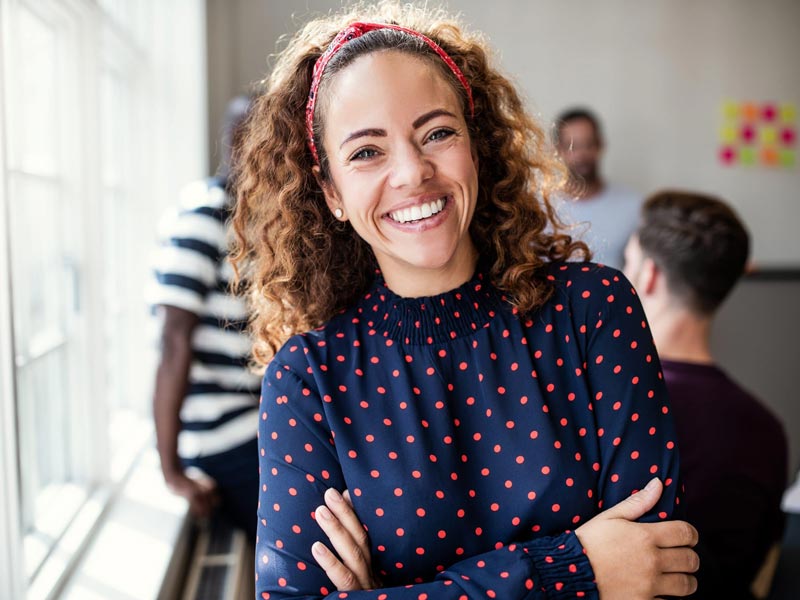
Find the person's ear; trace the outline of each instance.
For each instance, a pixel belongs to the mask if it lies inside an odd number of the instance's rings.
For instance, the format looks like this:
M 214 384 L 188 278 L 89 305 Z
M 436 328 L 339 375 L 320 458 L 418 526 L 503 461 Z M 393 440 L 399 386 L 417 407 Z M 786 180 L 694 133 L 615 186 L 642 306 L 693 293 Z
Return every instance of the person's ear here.
M 662 280 L 664 275 L 653 259 L 649 257 L 645 257 L 642 262 L 640 282 L 641 282 L 639 291 L 640 293 L 649 295 L 654 293 L 658 286 L 663 283 Z
M 335 186 L 331 180 L 327 180 L 322 177 L 320 166 L 316 165 L 311 168 L 315 178 L 324 195 L 327 206 L 336 219 L 342 221 L 347 220 L 339 194 Z

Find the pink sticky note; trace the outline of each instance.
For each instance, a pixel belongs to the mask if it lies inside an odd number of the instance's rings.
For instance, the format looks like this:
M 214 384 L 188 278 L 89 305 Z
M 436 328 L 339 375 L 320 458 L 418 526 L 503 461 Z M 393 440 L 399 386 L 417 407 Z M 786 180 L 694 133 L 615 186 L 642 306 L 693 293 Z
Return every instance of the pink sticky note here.
M 742 140 L 746 143 L 752 143 L 755 138 L 755 129 L 750 125 L 744 125 L 741 130 L 741 136 Z
M 773 121 L 777 116 L 777 107 L 773 104 L 769 103 L 762 106 L 762 119 L 766 121 Z
M 722 163 L 726 165 L 732 165 L 736 160 L 736 150 L 731 146 L 725 146 L 720 149 L 719 157 Z
M 781 130 L 780 135 L 781 140 L 783 144 L 788 146 L 793 145 L 796 139 L 796 133 L 794 129 L 790 127 L 786 127 Z

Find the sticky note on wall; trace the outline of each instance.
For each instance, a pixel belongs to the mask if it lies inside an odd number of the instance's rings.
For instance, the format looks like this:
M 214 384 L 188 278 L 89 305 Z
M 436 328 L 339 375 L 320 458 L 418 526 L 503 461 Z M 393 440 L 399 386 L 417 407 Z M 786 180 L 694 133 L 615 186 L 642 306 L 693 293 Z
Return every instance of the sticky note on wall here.
M 742 101 L 725 100 L 720 109 L 719 143 L 718 158 L 725 166 L 767 167 L 774 169 L 790 169 L 795 167 L 798 135 L 797 106 L 793 103 Z

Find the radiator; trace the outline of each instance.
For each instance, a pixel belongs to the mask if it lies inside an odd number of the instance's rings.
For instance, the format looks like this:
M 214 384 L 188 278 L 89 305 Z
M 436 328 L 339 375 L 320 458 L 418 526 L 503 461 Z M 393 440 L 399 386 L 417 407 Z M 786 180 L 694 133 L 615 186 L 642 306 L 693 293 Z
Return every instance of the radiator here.
M 221 520 L 216 519 L 200 527 L 187 573 L 182 600 L 250 600 L 254 597 L 253 572 L 253 558 L 254 552 L 244 533 Z

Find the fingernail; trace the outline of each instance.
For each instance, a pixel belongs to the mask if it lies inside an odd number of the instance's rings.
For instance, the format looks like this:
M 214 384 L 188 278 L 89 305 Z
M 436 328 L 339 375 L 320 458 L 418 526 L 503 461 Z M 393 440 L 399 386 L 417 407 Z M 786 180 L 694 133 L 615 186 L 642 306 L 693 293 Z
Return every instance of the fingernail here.
M 325 520 L 332 520 L 332 514 L 328 508 L 324 504 L 316 509 L 316 515 L 321 518 Z
M 335 488 L 330 488 L 325 492 L 325 496 L 328 501 L 337 502 L 342 502 L 343 500 L 342 496 Z
M 320 542 L 315 542 L 311 548 L 313 555 L 319 558 L 326 556 L 326 549 L 324 545 Z
M 650 491 L 657 487 L 659 481 L 658 477 L 654 477 L 654 478 L 650 480 L 644 489 L 647 491 Z

